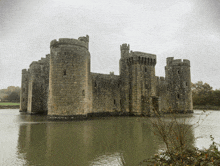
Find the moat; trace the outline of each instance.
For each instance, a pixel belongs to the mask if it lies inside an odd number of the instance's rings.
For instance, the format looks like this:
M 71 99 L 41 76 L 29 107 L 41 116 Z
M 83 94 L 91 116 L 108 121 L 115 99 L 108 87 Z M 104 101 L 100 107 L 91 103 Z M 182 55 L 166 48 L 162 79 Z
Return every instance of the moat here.
M 20 114 L 18 109 L 0 109 L 0 145 L 1 149 L 0 154 L 0 165 L 70 165 L 90 166 L 101 165 L 122 165 L 122 160 L 129 166 L 137 165 L 141 161 L 152 156 L 159 151 L 164 148 L 163 144 L 153 133 L 150 129 L 149 117 L 112 117 L 96 118 L 92 120 L 74 121 L 49 121 L 46 116 L 32 116 L 25 114 Z M 207 148 L 211 142 L 209 136 L 212 135 L 217 143 L 220 143 L 220 135 L 219 131 L 220 125 L 219 119 L 220 115 L 220 111 L 207 111 L 211 113 L 200 126 L 192 131 L 191 136 L 194 138 L 202 136 L 202 138 L 194 139 L 193 144 L 200 148 L 204 147 Z M 201 111 L 194 111 L 194 114 L 182 115 L 178 118 L 186 118 L 190 120 L 189 123 L 195 123 L 198 119 Z M 204 115 L 201 119 L 205 117 Z

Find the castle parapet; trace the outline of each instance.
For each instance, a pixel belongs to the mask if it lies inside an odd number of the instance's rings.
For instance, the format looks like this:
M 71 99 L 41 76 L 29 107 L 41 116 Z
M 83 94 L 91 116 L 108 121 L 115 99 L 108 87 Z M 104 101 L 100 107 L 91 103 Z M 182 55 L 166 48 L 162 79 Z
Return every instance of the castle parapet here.
M 82 42 L 88 43 L 89 41 L 89 36 L 87 34 L 85 38 L 85 36 L 81 37 L 78 38 L 79 41 L 84 41 Z
M 126 56 L 126 61 L 128 65 L 135 64 L 133 63 L 138 63 L 142 64 L 151 65 L 155 66 L 156 64 L 156 55 L 154 54 L 145 53 L 141 52 L 136 52 L 138 51 L 134 52 L 132 50 L 127 58 Z
M 166 61 L 167 65 L 170 65 L 172 62 L 174 58 L 175 57 L 170 57 L 166 58 Z
M 41 60 L 38 60 L 38 63 L 42 64 L 47 62 L 46 58 L 41 58 Z
M 182 59 L 175 59 L 172 57 L 168 57 L 167 60 L 167 65 L 169 66 L 170 65 L 174 65 L 174 66 L 178 65 L 185 66 L 190 66 L 190 61 L 186 59 L 183 59 L 183 62 Z
M 22 74 L 26 74 L 28 72 L 27 69 L 22 69 Z
M 46 58 L 42 57 L 41 59 L 42 61 L 46 61 Z
M 88 34 L 86 37 L 79 37 L 78 39 L 66 38 L 60 38 L 58 42 L 56 39 L 51 41 L 50 46 L 51 47 L 58 47 L 60 45 L 74 45 L 86 48 L 87 50 L 88 48 L 89 38 Z
M 186 59 L 183 59 L 183 63 L 190 66 L 190 61 Z
M 132 50 L 130 53 L 131 56 L 140 57 L 154 59 L 156 59 L 156 55 L 154 54 L 147 53 L 136 51 L 133 52 Z
M 123 50 L 130 50 L 130 45 L 126 43 L 125 43 L 121 45 L 120 44 L 120 49 Z

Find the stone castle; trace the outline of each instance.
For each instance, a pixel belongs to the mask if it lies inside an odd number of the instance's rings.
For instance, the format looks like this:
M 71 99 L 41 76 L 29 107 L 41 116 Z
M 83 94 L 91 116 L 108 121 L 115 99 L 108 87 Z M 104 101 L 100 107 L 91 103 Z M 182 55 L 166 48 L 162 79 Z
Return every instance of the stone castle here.
M 28 70 L 22 69 L 21 97 L 20 104 L 20 111 L 32 114 L 41 113 L 53 116 L 70 116 L 81 115 L 86 116 L 98 113 L 104 113 L 115 114 L 113 113 L 140 115 L 150 115 L 154 109 L 159 111 L 171 109 L 177 111 L 193 111 L 192 100 L 190 66 L 190 60 L 175 59 L 172 57 L 167 58 L 165 69 L 165 78 L 155 76 L 156 55 L 152 54 L 134 51 L 130 51 L 130 46 L 126 44 L 120 45 L 121 57 L 119 62 L 120 66 L 119 68 L 120 74 L 115 76 L 113 72 L 109 74 L 92 73 L 90 70 L 89 36 L 84 37 L 80 37 L 76 39 L 61 38 L 50 42 L 50 54 L 46 55 L 46 58 L 41 58 L 41 60 L 32 62 Z

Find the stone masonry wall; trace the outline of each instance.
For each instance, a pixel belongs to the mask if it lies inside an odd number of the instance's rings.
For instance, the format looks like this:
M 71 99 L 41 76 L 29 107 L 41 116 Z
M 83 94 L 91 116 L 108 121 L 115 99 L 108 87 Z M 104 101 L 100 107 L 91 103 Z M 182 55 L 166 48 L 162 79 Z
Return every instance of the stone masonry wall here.
M 93 112 L 114 112 L 121 111 L 120 88 L 120 84 L 119 79 L 120 77 L 112 73 L 109 75 L 105 74 L 91 73 L 92 77 L 92 83 L 93 103 Z
M 164 77 L 160 77 L 160 79 L 158 76 L 157 81 L 158 81 L 157 86 L 158 84 L 157 91 L 157 96 L 159 96 L 159 111 L 165 111 L 169 109 L 169 101 L 168 84 Z
M 47 101 L 48 97 L 49 75 L 49 56 L 48 54 L 46 58 L 42 58 L 37 62 L 32 62 L 31 66 L 30 64 L 30 69 L 29 71 L 30 73 L 28 85 L 28 96 L 27 105 L 28 109 L 27 112 L 32 114 L 39 113 L 47 114 L 47 109 L 48 111 L 47 105 L 48 105 Z

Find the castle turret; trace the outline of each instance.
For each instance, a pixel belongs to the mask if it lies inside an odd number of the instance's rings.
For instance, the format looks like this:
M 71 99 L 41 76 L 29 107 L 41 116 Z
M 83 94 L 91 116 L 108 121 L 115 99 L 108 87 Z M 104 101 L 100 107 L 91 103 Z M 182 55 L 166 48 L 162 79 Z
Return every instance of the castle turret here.
M 167 91 L 169 107 L 174 110 L 177 111 L 191 111 L 193 110 L 192 101 L 191 82 L 190 67 L 190 61 L 185 59 L 183 61 L 180 59 L 174 59 L 173 57 L 169 57 L 168 59 L 167 57 L 167 64 L 165 68 L 166 78 L 167 84 Z
M 121 111 L 126 112 L 130 112 L 129 107 L 129 93 L 128 95 L 129 89 L 129 69 L 128 67 L 127 60 L 129 57 L 129 52 L 130 48 L 129 44 L 123 44 L 120 46 L 121 56 L 119 63 L 120 82 L 121 85 L 120 88 L 121 94 L 120 92 L 121 104 Z
M 121 58 L 125 58 L 129 56 L 130 45 L 125 43 L 120 46 L 121 54 Z
M 77 41 L 77 39 L 59 39 L 59 41 L 55 40 L 51 41 L 50 47 L 51 49 L 50 67 L 49 82 L 49 94 L 48 115 L 59 115 L 63 116 L 74 115 L 85 115 L 90 112 L 92 108 L 91 95 L 91 91 L 89 87 L 91 79 L 90 78 L 90 54 L 88 50 L 89 38 L 88 35 L 85 37 L 79 37 Z
M 20 112 L 25 112 L 27 111 L 28 93 L 28 86 L 29 72 L 25 69 L 23 69 L 22 72 L 21 88 L 20 97 Z

